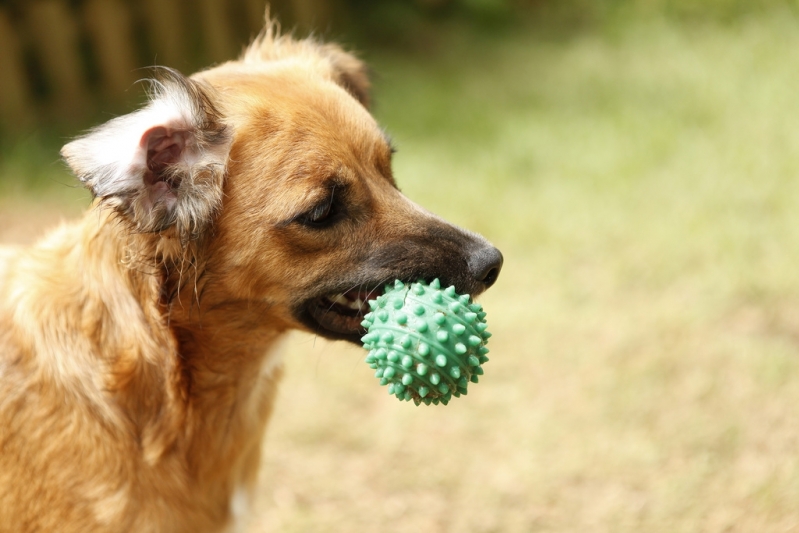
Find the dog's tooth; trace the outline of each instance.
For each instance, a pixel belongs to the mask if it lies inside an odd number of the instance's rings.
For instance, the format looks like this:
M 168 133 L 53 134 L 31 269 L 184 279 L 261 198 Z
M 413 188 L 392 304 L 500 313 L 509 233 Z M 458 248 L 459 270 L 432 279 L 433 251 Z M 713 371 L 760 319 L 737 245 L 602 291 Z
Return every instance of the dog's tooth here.
M 350 301 L 342 294 L 336 294 L 338 295 L 333 295 L 329 296 L 329 299 L 334 303 L 346 306 L 350 305 Z
M 359 310 L 361 309 L 363 305 L 363 301 L 359 298 L 351 302 L 348 302 L 348 306 L 352 309 L 355 310 Z

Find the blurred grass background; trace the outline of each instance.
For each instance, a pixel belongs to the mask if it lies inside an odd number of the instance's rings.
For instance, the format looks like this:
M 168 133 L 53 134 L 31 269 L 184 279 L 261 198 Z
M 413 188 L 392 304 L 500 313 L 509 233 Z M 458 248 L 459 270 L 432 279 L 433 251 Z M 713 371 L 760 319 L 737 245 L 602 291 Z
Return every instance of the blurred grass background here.
M 296 532 L 378 531 L 383 532 L 799 532 L 799 270 L 799 20 L 794 2 L 715 0 L 542 1 L 521 3 L 467 0 L 451 2 L 350 2 L 348 12 L 329 16 L 325 34 L 355 45 L 376 71 L 376 114 L 398 144 L 395 173 L 406 195 L 452 221 L 484 234 L 504 252 L 506 261 L 499 283 L 480 299 L 489 313 L 491 360 L 480 383 L 447 407 L 426 408 L 398 402 L 378 386 L 358 349 L 295 333 L 285 343 L 287 374 L 269 432 L 252 530 Z M 77 132 L 89 118 L 65 119 L 40 113 L 27 131 L 6 133 L 0 152 L 0 240 L 26 242 L 57 217 L 77 214 L 88 204 L 58 160 L 57 149 L 70 126 Z M 294 10 L 284 16 L 302 27 Z

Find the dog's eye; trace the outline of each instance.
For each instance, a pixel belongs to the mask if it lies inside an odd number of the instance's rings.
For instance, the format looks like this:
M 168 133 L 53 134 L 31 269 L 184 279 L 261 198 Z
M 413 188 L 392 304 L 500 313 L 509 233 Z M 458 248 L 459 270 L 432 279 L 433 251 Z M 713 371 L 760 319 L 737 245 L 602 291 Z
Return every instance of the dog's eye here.
M 334 198 L 332 193 L 324 202 L 318 205 L 308 212 L 305 215 L 302 219 L 305 224 L 312 227 L 323 227 L 332 222 L 336 213 Z

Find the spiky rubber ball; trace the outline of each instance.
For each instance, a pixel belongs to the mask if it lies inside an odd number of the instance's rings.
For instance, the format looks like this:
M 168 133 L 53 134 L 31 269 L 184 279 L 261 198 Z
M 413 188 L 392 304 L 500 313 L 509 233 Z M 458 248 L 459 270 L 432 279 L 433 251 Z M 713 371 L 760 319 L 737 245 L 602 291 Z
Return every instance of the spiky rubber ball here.
M 369 302 L 371 311 L 365 315 L 362 325 L 368 332 L 361 338 L 368 353 L 366 360 L 383 386 L 388 384 L 388 392 L 401 400 L 430 404 L 447 404 L 454 397 L 467 394 L 468 383 L 478 383 L 478 376 L 483 374 L 482 364 L 488 361 L 486 343 L 491 334 L 487 330 L 486 315 L 480 304 L 472 302 L 470 295 L 458 295 L 453 285 L 443 290 L 437 278 L 429 284 L 421 281 L 407 285 L 398 280 L 392 285 L 387 285 L 383 294 Z

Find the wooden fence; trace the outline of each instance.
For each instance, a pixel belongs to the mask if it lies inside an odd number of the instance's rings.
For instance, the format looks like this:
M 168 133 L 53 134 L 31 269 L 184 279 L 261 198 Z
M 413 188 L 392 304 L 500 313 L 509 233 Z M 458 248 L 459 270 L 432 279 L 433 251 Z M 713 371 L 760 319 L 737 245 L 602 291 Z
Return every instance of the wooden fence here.
M 235 57 L 252 36 L 262 27 L 266 0 L 0 0 L 0 130 L 24 128 L 42 120 L 77 119 L 97 109 L 99 102 L 109 105 L 138 98 L 140 90 L 130 90 L 135 81 L 148 75 L 142 67 L 164 65 L 186 71 Z M 322 0 L 272 0 L 272 12 L 303 29 L 324 22 L 326 1 Z

